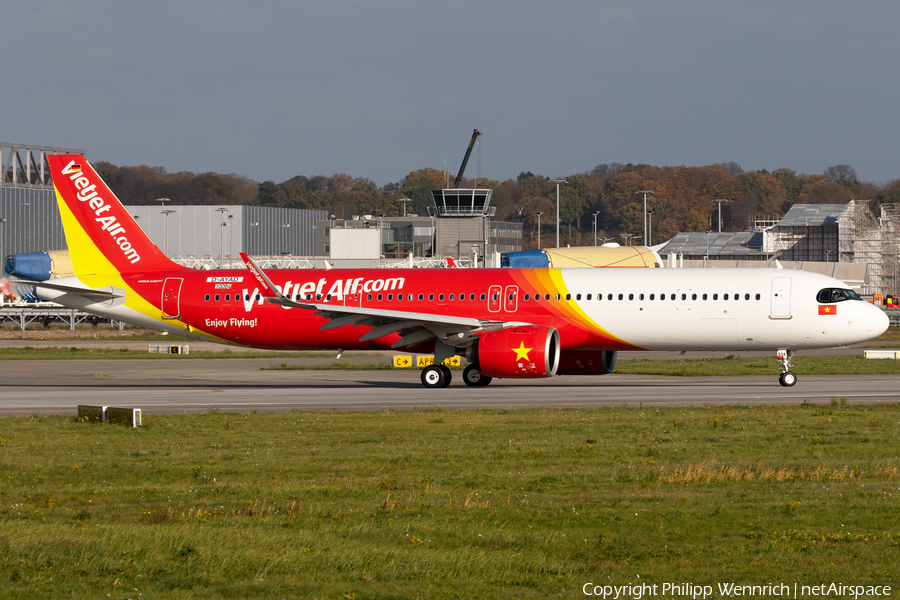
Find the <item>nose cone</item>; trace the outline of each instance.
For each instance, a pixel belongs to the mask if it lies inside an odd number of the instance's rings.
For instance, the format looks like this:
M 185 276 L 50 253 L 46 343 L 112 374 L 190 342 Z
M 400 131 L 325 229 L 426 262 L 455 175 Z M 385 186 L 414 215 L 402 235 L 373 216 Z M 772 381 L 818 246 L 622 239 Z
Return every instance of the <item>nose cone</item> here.
M 860 316 L 859 323 L 860 334 L 864 335 L 864 341 L 877 337 L 884 333 L 890 325 L 890 320 L 886 313 L 876 306 L 866 303 L 861 306 L 865 309 Z

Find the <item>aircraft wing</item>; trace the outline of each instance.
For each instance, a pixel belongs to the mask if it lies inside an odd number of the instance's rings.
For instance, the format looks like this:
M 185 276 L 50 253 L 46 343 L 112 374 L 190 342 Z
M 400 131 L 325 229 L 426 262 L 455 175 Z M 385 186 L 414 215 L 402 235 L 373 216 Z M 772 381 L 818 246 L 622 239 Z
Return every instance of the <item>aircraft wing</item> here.
M 393 344 L 391 348 L 401 348 L 435 340 L 441 341 L 451 346 L 466 346 L 474 342 L 477 334 L 486 331 L 531 324 L 519 321 L 495 321 L 457 316 L 390 310 L 295 301 L 283 295 L 248 255 L 242 252 L 241 257 L 250 272 L 260 285 L 260 293 L 267 302 L 278 305 L 315 311 L 317 315 L 329 320 L 320 329 L 325 330 L 346 326 L 367 326 L 373 328 L 360 337 L 360 341 L 372 340 L 398 332 L 402 338 Z

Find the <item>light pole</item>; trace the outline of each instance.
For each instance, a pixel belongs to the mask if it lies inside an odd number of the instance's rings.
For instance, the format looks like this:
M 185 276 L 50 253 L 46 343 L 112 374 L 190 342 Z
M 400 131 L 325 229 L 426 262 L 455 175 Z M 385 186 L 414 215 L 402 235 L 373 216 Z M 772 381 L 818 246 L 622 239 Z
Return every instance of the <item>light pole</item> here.
M 280 250 L 282 255 L 290 255 L 290 249 L 289 244 L 287 244 L 288 229 L 290 228 L 291 224 L 289 223 L 284 223 L 282 225 L 284 234 L 283 245 L 284 249 Z
M 653 212 L 652 210 L 648 212 L 648 237 L 646 243 L 648 247 L 652 246 L 652 216 Z
M 225 214 L 229 209 L 226 207 L 220 207 L 215 209 L 216 212 L 220 212 L 221 217 L 220 240 L 220 268 L 223 263 L 224 259 L 224 229 L 226 225 L 225 218 Z
M 229 260 L 230 263 L 233 253 L 233 229 L 234 231 L 233 220 L 236 215 L 230 214 L 228 216 L 228 222 L 230 223 L 229 232 L 229 242 L 228 246 L 229 252 L 228 254 Z
M 593 213 L 593 244 L 596 248 L 597 244 L 597 216 L 599 213 L 599 211 Z
M 635 236 L 632 235 L 634 234 L 625 233 L 619 234 L 624 238 L 626 242 L 626 246 L 629 246 L 629 239 Z
M 403 217 L 405 218 L 407 215 L 407 204 L 412 200 L 409 198 L 402 198 L 398 200 L 400 201 L 399 202 L 403 203 Z
M 643 202 L 644 224 L 643 239 L 646 240 L 648 231 L 647 222 L 648 224 L 647 215 L 647 194 L 654 194 L 655 192 L 651 190 L 640 190 L 635 193 L 643 194 Z
M 556 247 L 559 248 L 560 246 L 560 196 L 559 187 L 560 183 L 566 184 L 568 180 L 562 179 L 554 179 L 550 181 L 557 184 L 556 185 L 557 196 L 556 201 Z
M 172 209 L 165 209 L 160 212 L 165 216 L 165 239 L 164 252 L 168 258 L 168 215 L 178 212 Z
M 713 202 L 718 203 L 718 232 L 721 233 L 722 231 L 722 203 L 729 201 L 726 199 L 715 199 L 710 201 Z
M 4 225 L 7 221 L 7 218 L 3 217 L 1 218 L 0 219 L 0 225 Z M 0 250 L 4 251 L 4 255 L 5 254 L 5 250 L 2 245 L 1 243 L 0 245 Z
M 540 251 L 541 247 L 541 234 L 542 212 L 537 212 L 538 222 L 538 248 Z

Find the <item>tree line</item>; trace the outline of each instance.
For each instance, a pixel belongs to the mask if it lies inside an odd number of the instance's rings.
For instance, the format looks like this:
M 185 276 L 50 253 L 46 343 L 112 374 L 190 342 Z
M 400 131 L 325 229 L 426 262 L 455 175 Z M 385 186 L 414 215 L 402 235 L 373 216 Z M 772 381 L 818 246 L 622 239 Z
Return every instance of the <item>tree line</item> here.
M 745 231 L 758 219 L 778 219 L 794 204 L 845 203 L 852 199 L 872 201 L 873 205 L 900 202 L 900 179 L 881 185 L 860 181 L 855 170 L 845 164 L 826 168 L 822 174 L 799 174 L 789 169 L 745 171 L 733 161 L 705 166 L 658 167 L 645 164 L 600 164 L 590 171 L 567 176 L 559 188 L 562 243 L 573 245 L 592 245 L 595 219 L 598 239 L 621 241 L 623 236 L 640 236 L 643 232 L 643 196 L 638 190 L 653 190 L 647 197 L 648 211 L 652 212 L 653 243 L 664 241 L 679 232 L 709 231 L 718 228 L 717 199 L 728 200 L 722 206 L 723 231 Z M 345 174 L 306 176 L 299 175 L 280 183 L 269 181 L 259 183 L 237 174 L 169 172 L 160 167 L 135 166 L 122 168 L 102 161 L 96 165 L 99 173 L 124 204 L 147 205 L 167 197 L 170 205 L 248 204 L 261 206 L 326 210 L 337 219 L 348 219 L 357 213 L 399 217 L 404 213 L 424 215 L 433 204 L 431 189 L 446 187 L 447 173 L 428 167 L 413 171 L 400 181 L 380 187 L 370 180 Z M 544 236 L 543 248 L 555 241 L 556 187 L 551 178 L 528 171 L 504 181 L 486 179 L 464 180 L 460 187 L 491 188 L 497 219 L 523 222 L 525 248 L 537 247 L 537 230 Z

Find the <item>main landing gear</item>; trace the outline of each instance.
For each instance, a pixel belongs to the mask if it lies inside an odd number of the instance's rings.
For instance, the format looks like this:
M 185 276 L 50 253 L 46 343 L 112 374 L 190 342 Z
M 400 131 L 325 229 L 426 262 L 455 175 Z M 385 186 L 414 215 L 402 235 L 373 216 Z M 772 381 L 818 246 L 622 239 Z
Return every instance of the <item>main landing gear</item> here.
M 779 377 L 779 383 L 785 387 L 792 387 L 797 381 L 797 375 L 789 370 L 792 366 L 791 361 L 796 351 L 788 350 L 778 350 L 776 354 L 777 359 L 781 362 L 781 370 L 782 372 Z
M 431 365 L 422 370 L 421 377 L 422 384 L 427 388 L 442 388 L 446 387 L 450 384 L 452 377 L 452 373 L 449 368 L 443 365 Z
M 464 370 L 463 375 L 463 379 L 466 385 L 472 387 L 483 387 L 489 385 L 493 381 L 491 377 L 484 375 L 472 364 L 469 364 Z
M 435 389 L 447 387 L 450 383 L 452 379 L 452 373 L 449 368 L 443 365 L 432 365 L 422 370 L 421 379 L 423 385 L 427 388 Z M 493 381 L 491 377 L 483 375 L 475 366 L 470 364 L 464 369 L 462 377 L 466 385 L 470 387 L 483 387 L 488 385 Z

